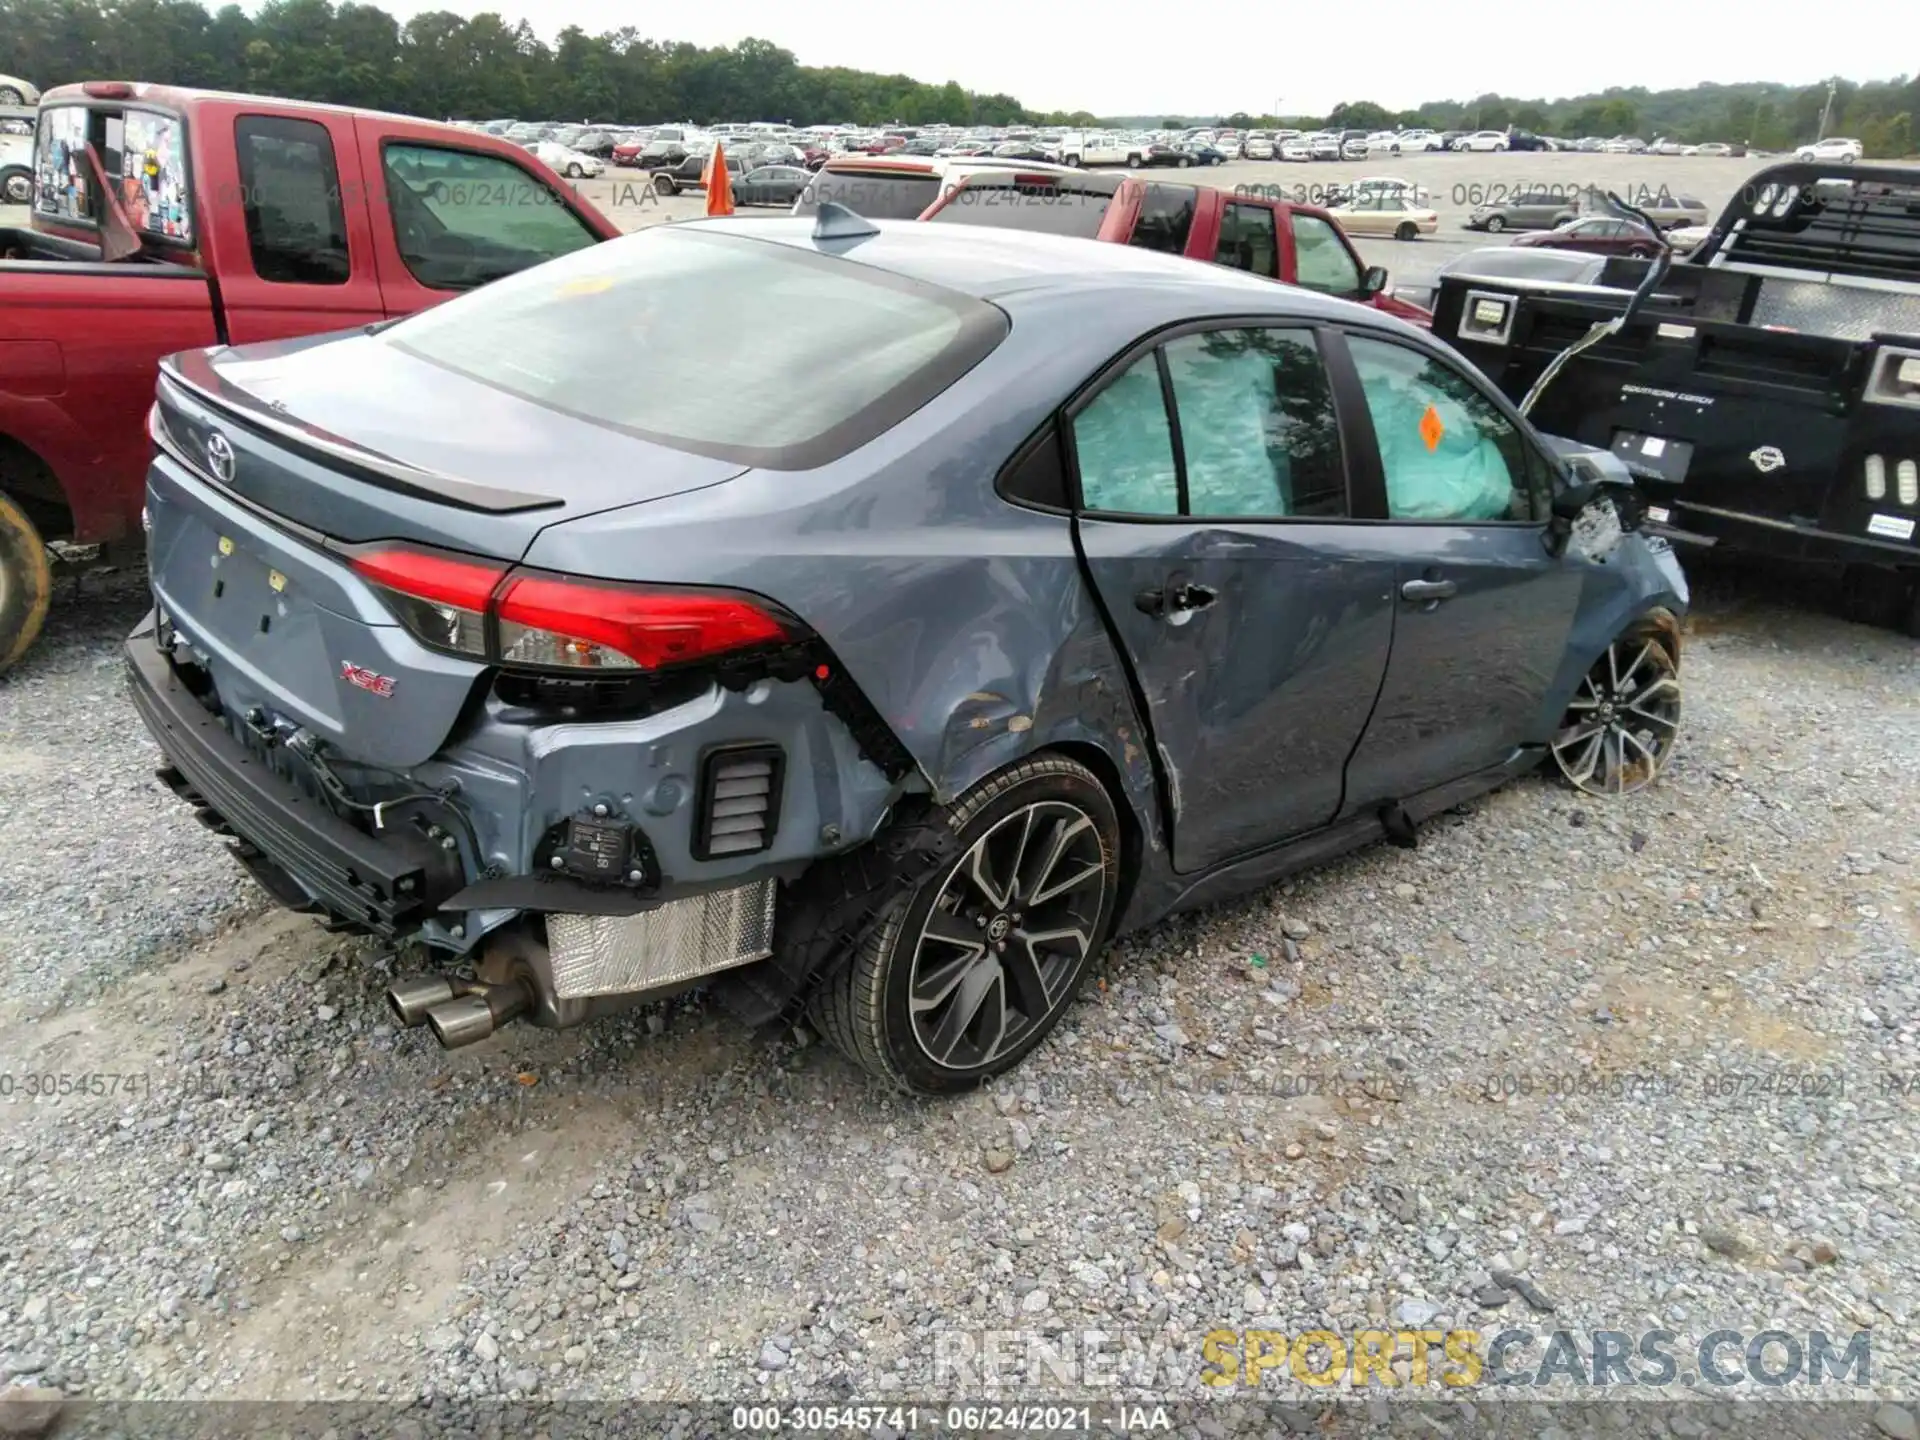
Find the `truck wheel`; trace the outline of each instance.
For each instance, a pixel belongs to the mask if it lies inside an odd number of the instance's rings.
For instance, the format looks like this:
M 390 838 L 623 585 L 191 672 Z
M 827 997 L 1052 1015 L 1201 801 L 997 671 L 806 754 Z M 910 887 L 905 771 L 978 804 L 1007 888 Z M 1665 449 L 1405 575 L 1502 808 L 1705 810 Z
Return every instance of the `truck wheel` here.
M 1140 168 L 1142 163 L 1140 154 L 1129 154 L 1127 161 L 1128 167 L 1135 169 Z
M 1119 895 L 1120 828 L 1113 802 L 1092 772 L 1065 756 L 1041 754 L 982 782 L 941 816 L 955 840 L 948 857 L 912 881 L 897 881 L 892 914 L 813 994 L 808 1010 L 817 1028 L 851 1059 L 876 1077 L 918 1094 L 945 1094 L 968 1090 L 1012 1068 L 1042 1041 L 1070 1004 L 1112 925 Z
M 31 172 L 26 167 L 10 167 L 0 171 L 0 203 L 12 205 L 25 205 L 31 202 L 33 195 L 33 180 Z
M 1497 214 L 1486 217 L 1485 227 L 1488 232 L 1498 234 L 1506 229 L 1506 222 L 1503 216 Z
M 52 584 L 49 554 L 35 526 L 13 502 L 0 493 L 0 672 L 8 668 L 27 650 L 42 629 L 51 596 Z
M 1682 694 L 1678 662 L 1658 628 L 1641 621 L 1610 643 L 1578 686 L 1550 750 L 1563 778 L 1578 790 L 1614 798 L 1651 786 L 1664 768 L 1677 742 L 1682 712 Z
M 1071 168 L 1080 168 L 1083 162 L 1080 154 L 1069 154 L 1065 159 L 1065 164 Z
M 656 173 L 652 182 L 654 191 L 661 196 L 672 196 L 676 191 L 676 186 L 674 181 L 670 176 Z
M 1401 241 L 1412 241 L 1418 238 L 1418 228 L 1413 222 L 1403 221 L 1395 228 L 1394 239 Z

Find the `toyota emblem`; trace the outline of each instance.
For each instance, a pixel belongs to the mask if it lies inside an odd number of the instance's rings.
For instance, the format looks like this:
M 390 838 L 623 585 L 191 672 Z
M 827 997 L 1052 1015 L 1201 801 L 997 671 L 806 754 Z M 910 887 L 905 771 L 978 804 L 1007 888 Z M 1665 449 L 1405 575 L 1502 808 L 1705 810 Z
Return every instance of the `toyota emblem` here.
M 235 453 L 228 439 L 221 432 L 213 431 L 208 436 L 205 443 L 205 451 L 211 474 L 221 483 L 230 485 L 233 481 L 235 472 Z

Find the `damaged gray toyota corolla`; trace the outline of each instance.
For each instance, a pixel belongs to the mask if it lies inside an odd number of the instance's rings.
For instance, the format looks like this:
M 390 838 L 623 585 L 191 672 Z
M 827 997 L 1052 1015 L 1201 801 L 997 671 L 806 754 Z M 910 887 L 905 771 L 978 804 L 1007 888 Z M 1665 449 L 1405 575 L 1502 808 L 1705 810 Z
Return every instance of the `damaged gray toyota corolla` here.
M 395 987 L 395 1013 L 460 1045 L 519 1015 L 556 1026 L 705 982 L 750 1022 L 807 1013 L 850 1057 L 886 1080 L 928 1093 L 961 1089 L 1012 1066 L 1048 1033 L 1109 937 L 1382 837 L 1410 845 L 1418 822 L 1551 757 L 1581 787 L 1622 793 L 1655 777 L 1677 733 L 1683 576 L 1663 543 L 1635 532 L 1606 457 L 1544 442 L 1449 349 L 1372 309 L 1138 249 L 978 228 L 874 226 L 832 206 L 822 220 L 665 226 L 575 254 L 406 320 L 343 337 L 183 354 L 167 364 L 155 413 L 149 515 L 155 608 L 127 645 L 135 700 L 168 760 L 162 773 L 278 898 L 344 926 L 422 945 L 442 971 Z

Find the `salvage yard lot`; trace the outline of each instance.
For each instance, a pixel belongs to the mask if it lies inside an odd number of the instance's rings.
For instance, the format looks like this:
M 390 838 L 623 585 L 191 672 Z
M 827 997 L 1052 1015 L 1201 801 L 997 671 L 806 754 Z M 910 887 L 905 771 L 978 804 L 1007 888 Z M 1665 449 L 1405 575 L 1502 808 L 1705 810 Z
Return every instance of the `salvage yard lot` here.
M 1112 1333 L 1141 1353 L 1181 1356 L 1142 1387 L 1196 1374 L 1208 1331 L 1474 1327 L 1675 1332 L 1683 1352 L 1712 1330 L 1871 1333 L 1873 1392 L 1920 1397 L 1913 1297 L 1920 1294 L 1920 922 L 1920 651 L 1910 639 L 1834 619 L 1817 584 L 1700 564 L 1684 651 L 1686 725 L 1672 769 L 1648 792 L 1607 804 L 1535 776 L 1435 820 L 1413 852 L 1379 846 L 1245 900 L 1152 928 L 1115 947 L 1055 1036 L 994 1090 L 953 1102 L 890 1096 L 804 1031 L 753 1037 L 695 997 L 556 1035 L 520 1025 L 452 1054 L 388 1020 L 394 957 L 275 910 L 151 774 L 159 757 L 125 699 L 118 642 L 147 604 L 140 574 L 93 576 L 55 605 L 46 637 L 0 684 L 0 1380 L 22 1377 L 93 1397 L 981 1400 L 937 1367 L 945 1332 Z M 1411 285 L 1465 245 L 1454 188 L 1532 181 L 1673 189 L 1719 208 L 1754 162 L 1577 156 L 1427 156 L 1359 165 L 1222 166 L 1210 184 L 1315 185 L 1366 174 L 1406 175 L 1437 193 L 1441 239 L 1361 247 Z M 620 176 L 582 187 L 628 227 L 700 213 L 699 200 L 621 201 Z M 1042 1368 L 1004 1376 L 1020 1398 L 1086 1394 Z M 1310 1394 L 1281 1366 L 1264 1389 Z
M 1610 806 L 1531 778 L 1432 824 L 1415 852 L 1376 848 L 1263 895 L 1142 933 L 1111 955 L 1059 1033 L 999 1090 L 948 1104 L 884 1095 L 822 1045 L 751 1038 L 695 1000 L 558 1035 L 519 1027 L 453 1055 L 388 1024 L 378 955 L 273 911 L 149 775 L 156 756 L 121 696 L 116 640 L 145 604 L 135 579 L 92 581 L 0 691 L 0 1302 L 0 1365 L 101 1397 L 534 1396 L 938 1398 L 937 1330 L 1113 1331 L 1188 1358 L 1214 1328 L 1535 1324 L 1519 1299 L 1492 1313 L 1470 1298 L 1494 1268 L 1522 1271 L 1569 1329 L 1872 1331 L 1874 1389 L 1911 1396 L 1920 1385 L 1910 1307 L 1920 1288 L 1920 979 L 1920 802 L 1910 760 L 1920 739 L 1920 672 L 1912 640 L 1844 623 L 1758 577 L 1710 571 L 1687 640 L 1688 728 L 1670 773 L 1650 792 Z M 29 1096 L 59 1076 L 125 1076 L 116 1095 Z M 1012 1377 L 1020 1394 L 1073 1392 L 1042 1372 Z

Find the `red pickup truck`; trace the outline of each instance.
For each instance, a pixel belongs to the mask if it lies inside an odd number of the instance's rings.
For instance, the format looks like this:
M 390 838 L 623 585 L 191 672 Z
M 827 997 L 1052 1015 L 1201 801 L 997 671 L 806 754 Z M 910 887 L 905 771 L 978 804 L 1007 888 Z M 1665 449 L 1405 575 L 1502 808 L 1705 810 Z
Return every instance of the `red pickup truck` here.
M 1110 174 L 1026 173 L 1012 169 L 970 174 L 945 186 L 940 196 L 918 216 L 922 221 L 1018 228 L 1139 246 L 1242 269 L 1276 280 L 1359 301 L 1424 327 L 1431 327 L 1431 312 L 1390 294 L 1386 269 L 1365 266 L 1342 229 L 1324 210 L 1251 193 Z
M 47 540 L 65 555 L 113 561 L 122 542 L 138 542 L 157 360 L 179 350 L 307 335 L 400 317 L 486 282 L 620 233 L 525 149 L 488 135 L 429 122 L 345 108 L 125 82 L 92 82 L 53 89 L 42 97 L 34 140 L 30 229 L 0 228 L 0 671 L 22 655 L 41 627 L 52 585 Z

